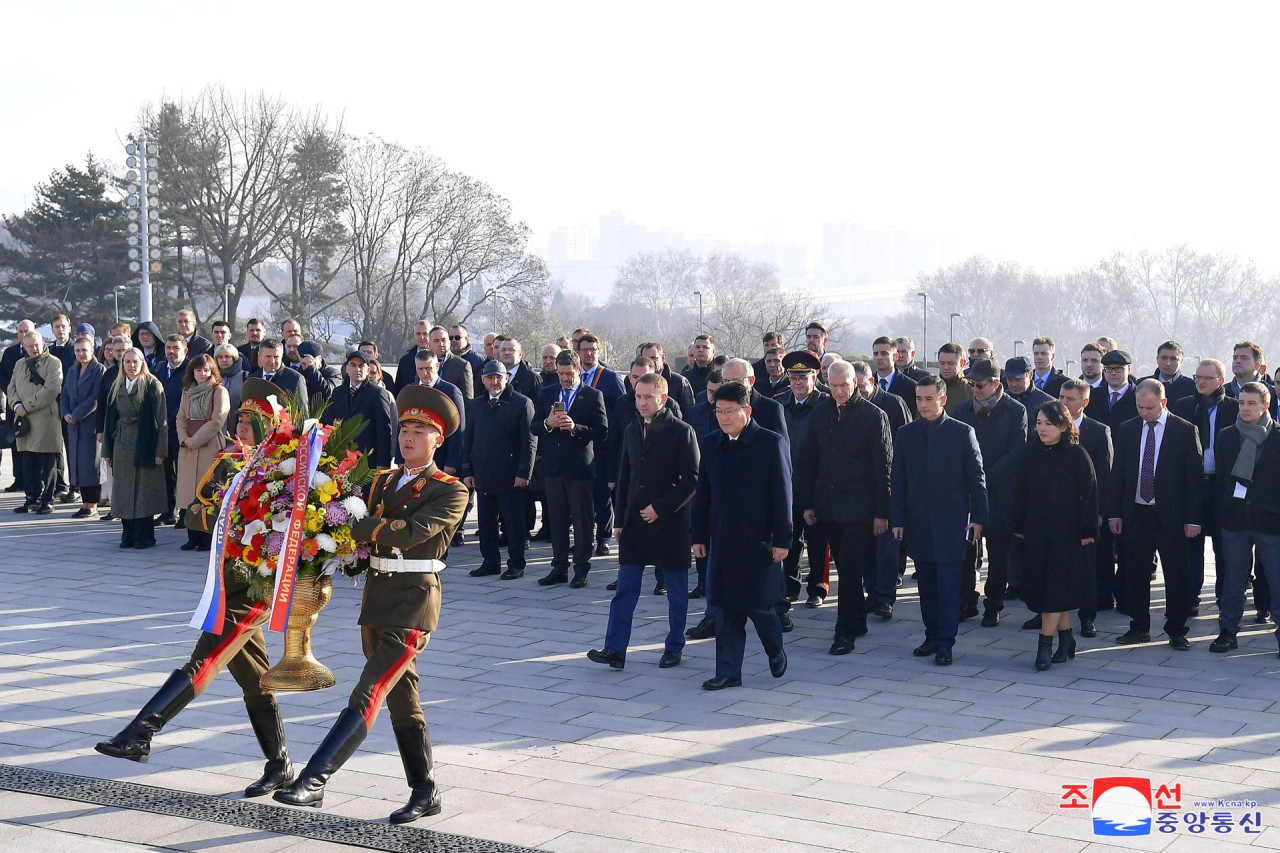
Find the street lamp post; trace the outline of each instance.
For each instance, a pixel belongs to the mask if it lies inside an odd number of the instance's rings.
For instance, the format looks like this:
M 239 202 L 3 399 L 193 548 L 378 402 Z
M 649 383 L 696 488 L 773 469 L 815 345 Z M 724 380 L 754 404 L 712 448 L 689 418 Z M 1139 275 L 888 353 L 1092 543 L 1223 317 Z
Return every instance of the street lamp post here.
M 703 317 L 703 302 L 702 291 L 694 291 L 694 295 L 698 297 L 699 327 L 699 332 L 701 333 L 705 332 Z
M 141 274 L 139 321 L 152 320 L 152 294 L 149 273 L 161 271 L 159 240 L 159 223 L 152 218 L 159 205 L 157 193 L 159 152 L 156 142 L 147 142 L 145 130 L 139 134 L 137 143 L 128 143 L 126 147 L 128 172 L 125 177 L 128 182 L 127 211 L 129 271 Z
M 965 315 L 959 312 L 950 312 L 950 341 L 955 343 L 954 323 L 956 318 L 961 318 Z
M 1067 359 L 1065 362 L 1066 373 L 1068 377 L 1070 377 L 1071 371 L 1071 365 L 1078 363 L 1072 359 Z
M 224 285 L 224 322 L 229 323 L 229 304 L 230 296 L 233 290 L 232 285 Z
M 1018 356 L 1018 349 L 1020 345 L 1025 345 L 1025 341 L 1021 340 L 1016 340 L 1012 343 L 1014 344 L 1013 354 L 1014 358 Z
M 124 289 L 124 285 L 116 285 L 113 289 L 113 294 L 115 314 L 115 321 L 117 325 L 120 323 L 119 300 L 119 294 L 122 289 Z
M 927 303 L 928 297 L 926 292 L 920 291 L 917 295 L 922 298 L 922 342 L 923 362 L 923 369 L 928 370 L 928 352 L 929 352 L 927 340 Z

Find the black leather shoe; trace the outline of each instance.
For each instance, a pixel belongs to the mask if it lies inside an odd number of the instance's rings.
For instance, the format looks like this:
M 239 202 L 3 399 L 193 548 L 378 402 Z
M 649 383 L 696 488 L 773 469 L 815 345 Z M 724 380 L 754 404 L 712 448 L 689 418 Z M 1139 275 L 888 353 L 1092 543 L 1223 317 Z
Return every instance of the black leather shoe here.
M 871 612 L 877 617 L 883 619 L 891 619 L 893 615 L 893 606 L 887 603 L 883 603 L 876 606 L 876 608 Z
M 707 639 L 715 636 L 715 620 L 708 616 L 704 616 L 702 620 L 695 626 L 686 630 L 685 634 L 688 639 Z
M 951 665 L 953 661 L 952 651 L 949 649 L 939 649 L 935 654 L 935 664 L 941 666 Z
M 508 568 L 499 578 L 503 580 L 510 580 L 522 578 L 526 572 L 523 568 L 517 569 Z
M 155 522 L 156 526 L 171 526 L 177 524 L 177 518 L 173 514 L 169 513 L 160 516 Z
M 660 582 L 655 585 L 653 591 L 653 595 L 658 596 L 665 596 L 667 593 L 667 589 L 664 583 Z
M 682 658 L 681 653 L 668 651 L 664 651 L 660 659 L 658 666 L 661 668 L 670 668 L 680 665 Z
M 13 512 L 19 514 L 28 513 L 34 511 L 35 506 L 28 504 L 23 504 L 13 508 Z
M 437 815 L 443 810 L 439 788 L 434 779 L 431 749 L 425 726 L 412 726 L 393 729 L 411 793 L 410 798 L 406 805 L 389 816 L 390 823 L 399 824 L 411 822 L 421 817 Z
M 537 584 L 541 586 L 550 586 L 568 582 L 567 574 L 559 572 L 553 571 L 538 580 Z
M 1149 633 L 1139 631 L 1131 629 L 1116 638 L 1115 643 L 1123 645 L 1128 645 L 1149 642 L 1151 638 Z
M 777 654 L 768 657 L 770 672 L 775 679 L 780 678 L 786 673 L 788 665 L 788 660 L 785 649 L 780 649 Z
M 1254 621 L 1255 624 L 1266 624 L 1270 619 L 1270 612 L 1260 611 L 1256 615 Z
M 599 557 L 607 557 L 611 555 L 611 550 L 607 542 L 598 542 L 594 551 L 594 556 Z
M 788 633 L 794 630 L 794 622 L 789 612 L 780 614 L 780 619 L 783 633 Z
M 577 589 L 585 588 L 587 585 L 587 580 L 585 576 L 575 576 L 569 583 L 570 588 Z
M 358 710 L 347 708 L 341 712 L 332 728 L 318 747 L 302 772 L 289 787 L 276 790 L 273 795 L 274 800 L 285 804 L 318 808 L 322 806 L 325 786 L 329 778 L 352 756 L 369 732 L 363 716 Z
M 825 597 L 819 594 L 813 594 L 808 596 L 808 597 L 804 605 L 809 608 L 819 608 L 825 603 Z
M 919 657 L 924 657 L 935 654 L 938 650 L 937 642 L 927 640 L 912 651 L 913 655 Z
M 199 543 L 198 542 L 190 540 L 178 547 L 183 551 L 190 551 L 194 550 L 198 547 Z
M 855 643 L 853 639 L 842 637 L 836 637 L 833 642 L 829 650 L 829 655 L 843 655 L 851 653 L 855 648 Z
M 1191 644 L 1185 635 L 1178 635 L 1176 636 L 1170 637 L 1168 642 L 1169 646 L 1175 650 L 1186 651 L 1191 649 Z
M 705 597 L 705 586 L 702 584 L 697 584 L 689 593 L 689 599 L 701 599 Z
M 1080 626 L 1080 636 L 1087 638 L 1093 638 L 1097 636 L 1097 630 L 1093 620 L 1081 619 Z
M 245 790 L 245 797 L 258 797 L 272 792 L 292 783 L 296 776 L 287 751 L 283 726 L 277 703 L 273 702 L 246 706 L 254 734 L 267 761 L 262 776 Z
M 982 627 L 995 627 L 999 624 L 1001 616 L 998 610 L 989 609 L 984 612 L 981 624 Z
M 42 515 L 46 515 L 53 514 L 54 510 L 51 506 L 46 504 L 40 506 L 35 510 L 35 514 Z
M 625 665 L 625 657 L 623 653 L 611 648 L 606 647 L 601 649 L 592 649 L 587 652 L 588 659 L 594 662 L 608 665 L 612 668 L 622 670 Z
M 1041 626 L 1041 618 L 1039 614 L 1034 614 L 1021 625 L 1021 630 L 1040 630 Z
M 466 545 L 466 541 L 464 533 L 460 530 L 457 530 L 452 538 L 450 545 L 452 547 L 462 547 Z
M 1190 611 L 1187 618 L 1195 618 L 1200 616 L 1200 609 L 1199 605 L 1195 605 Z
M 740 678 L 720 677 L 716 677 L 703 682 L 702 689 L 709 691 L 713 691 L 720 690 L 731 687 L 740 687 L 742 683 Z
M 497 566 L 482 566 L 472 570 L 468 574 L 472 577 L 481 577 L 501 574 L 501 567 Z
M 962 605 L 959 616 L 961 622 L 979 615 L 979 611 L 976 605 L 972 604 L 967 605 Z
M 606 587 L 607 591 L 616 591 L 618 584 L 617 579 L 608 583 Z
M 145 763 L 148 758 L 152 736 L 158 732 L 192 700 L 195 693 L 190 676 L 180 670 L 175 670 L 125 729 L 109 740 L 96 744 L 94 748 L 98 752 L 106 755 Z
M 1216 639 L 1209 645 L 1209 651 L 1215 653 L 1225 653 L 1229 651 L 1238 649 L 1238 644 L 1236 635 L 1224 631 L 1220 633 Z

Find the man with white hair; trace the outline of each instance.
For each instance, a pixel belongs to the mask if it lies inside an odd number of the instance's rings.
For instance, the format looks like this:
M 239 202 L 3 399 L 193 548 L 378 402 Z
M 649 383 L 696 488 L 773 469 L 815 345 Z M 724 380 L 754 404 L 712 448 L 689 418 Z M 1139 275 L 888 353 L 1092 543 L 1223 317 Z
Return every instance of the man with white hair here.
M 760 426 L 782 436 L 789 452 L 789 434 L 782 405 L 776 401 L 763 395 L 754 388 L 754 372 L 749 362 L 741 358 L 733 358 L 728 361 L 721 370 L 724 382 L 741 381 L 751 389 L 750 402 L 752 417 Z
M 5 349 L 0 358 L 0 393 L 6 392 L 12 380 L 15 366 L 25 357 L 22 341 L 25 335 L 34 329 L 34 322 L 28 319 L 18 322 L 16 342 Z M 24 491 L 23 465 L 21 459 L 21 452 L 14 449 L 13 454 L 13 471 L 15 478 L 15 482 L 4 491 L 8 492 L 20 492 Z

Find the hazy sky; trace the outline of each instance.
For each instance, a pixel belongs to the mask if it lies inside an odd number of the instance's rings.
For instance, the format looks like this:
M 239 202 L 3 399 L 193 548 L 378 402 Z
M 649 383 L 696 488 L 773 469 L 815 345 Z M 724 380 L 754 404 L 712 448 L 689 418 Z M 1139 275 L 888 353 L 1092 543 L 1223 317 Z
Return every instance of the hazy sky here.
M 819 241 L 822 221 L 848 219 L 940 234 L 961 252 L 984 252 L 1052 268 L 1086 262 L 1111 250 L 1180 242 L 1254 256 L 1272 272 L 1280 272 L 1277 232 L 1277 30 L 1280 8 L 1264 3 L 880 3 L 320 2 L 76 2 L 0 0 L 5 39 L 0 100 L 0 212 L 20 211 L 38 180 L 88 151 L 113 157 L 140 104 L 222 83 L 235 91 L 260 89 L 345 116 L 348 129 L 430 148 L 452 165 L 489 181 L 539 234 L 616 209 L 652 228 L 669 227 L 733 241 Z

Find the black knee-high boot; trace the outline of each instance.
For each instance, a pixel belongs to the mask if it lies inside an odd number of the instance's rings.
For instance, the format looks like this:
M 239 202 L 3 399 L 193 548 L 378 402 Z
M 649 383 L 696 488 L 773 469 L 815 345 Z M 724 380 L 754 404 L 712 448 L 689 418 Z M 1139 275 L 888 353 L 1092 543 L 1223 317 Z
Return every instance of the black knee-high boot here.
M 245 797 L 261 796 L 281 788 L 293 782 L 295 774 L 287 750 L 283 725 L 277 703 L 273 702 L 246 705 L 252 728 L 264 756 L 267 760 L 263 775 L 245 790 Z
M 393 729 L 408 783 L 411 789 L 411 795 L 406 805 L 389 816 L 392 823 L 408 823 L 421 817 L 439 814 L 442 808 L 440 793 L 433 774 L 433 762 L 428 734 L 425 726 Z
M 145 762 L 149 754 L 151 738 L 194 698 L 195 693 L 191 678 L 182 670 L 175 670 L 152 698 L 148 701 L 129 725 L 112 739 L 96 744 L 95 750 L 103 754 L 141 762 Z
M 276 790 L 273 797 L 276 801 L 293 805 L 305 805 L 319 808 L 323 802 L 324 789 L 330 776 L 340 768 L 353 754 L 367 735 L 368 729 L 362 714 L 348 707 L 342 711 L 333 727 L 321 743 L 298 778 L 289 787 Z

